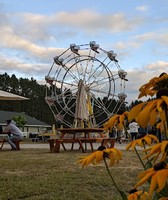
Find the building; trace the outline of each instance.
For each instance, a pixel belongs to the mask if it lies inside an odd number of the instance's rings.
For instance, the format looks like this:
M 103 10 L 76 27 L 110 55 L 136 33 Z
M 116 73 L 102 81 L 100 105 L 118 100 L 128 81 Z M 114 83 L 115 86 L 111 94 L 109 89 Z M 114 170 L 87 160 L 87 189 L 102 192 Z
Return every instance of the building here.
M 47 130 L 51 130 L 52 128 L 52 126 L 45 123 L 41 121 L 29 116 L 24 113 L 15 112 L 7 111 L 0 111 L 0 126 L 4 127 L 5 125 L 6 127 L 6 120 L 8 119 L 12 119 L 12 117 L 16 116 L 20 116 L 20 115 L 24 117 L 26 121 L 26 123 L 23 128 L 20 129 L 23 131 L 25 137 L 29 137 L 30 132 L 31 133 L 33 133 L 31 134 L 36 133 L 36 134 Z

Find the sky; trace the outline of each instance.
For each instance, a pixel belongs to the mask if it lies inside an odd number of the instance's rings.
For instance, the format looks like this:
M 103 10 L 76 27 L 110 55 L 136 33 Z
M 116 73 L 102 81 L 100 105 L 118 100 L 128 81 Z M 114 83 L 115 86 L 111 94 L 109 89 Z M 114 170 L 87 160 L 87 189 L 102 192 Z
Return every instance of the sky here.
M 127 96 L 126 102 L 130 102 L 138 99 L 140 85 L 141 86 L 146 83 L 155 76 L 159 76 L 163 72 L 168 72 L 168 0 L 104 0 L 87 0 L 83 1 L 75 0 L 67 1 L 69 0 L 23 0 L 0 0 L 0 74 L 8 73 L 10 75 L 15 74 L 17 78 L 21 77 L 30 79 L 32 77 L 40 83 L 44 83 L 49 70 L 53 62 L 53 57 L 68 48 L 73 43 L 83 45 L 95 40 L 105 51 L 113 50 L 117 55 L 117 59 L 121 68 L 127 72 L 128 83 L 126 81 L 125 92 Z

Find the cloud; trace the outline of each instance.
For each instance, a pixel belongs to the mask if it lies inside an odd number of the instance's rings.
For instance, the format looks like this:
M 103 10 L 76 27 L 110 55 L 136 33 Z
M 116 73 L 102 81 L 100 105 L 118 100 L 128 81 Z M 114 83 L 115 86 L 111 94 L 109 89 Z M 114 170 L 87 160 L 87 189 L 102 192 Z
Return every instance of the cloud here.
M 157 71 L 157 73 L 161 73 L 160 74 L 164 72 L 167 72 L 168 70 L 168 62 L 162 61 L 156 61 L 158 62 L 148 64 L 145 68 L 148 70 L 153 71 Z
M 81 10 L 77 12 L 66 12 L 62 11 L 51 15 L 42 15 L 30 13 L 16 14 L 10 14 L 9 16 L 16 26 L 14 28 L 17 33 L 18 31 L 18 26 L 22 27 L 19 32 L 20 35 L 24 34 L 24 37 L 31 38 L 31 40 L 36 38 L 36 40 L 44 40 L 42 41 L 50 40 L 52 41 L 55 37 L 52 36 L 51 33 L 58 33 L 64 31 L 68 29 L 72 32 L 78 32 L 78 28 L 79 29 L 86 33 L 94 32 L 103 30 L 106 31 L 114 32 L 129 31 L 133 30 L 141 24 L 143 23 L 143 18 L 139 17 L 129 18 L 123 13 L 101 14 L 91 10 Z
M 144 12 L 145 11 L 147 11 L 148 7 L 145 5 L 140 5 L 142 6 L 138 6 L 137 5 L 136 10 Z
M 88 34 L 92 32 L 92 34 L 100 34 L 101 36 L 101 31 L 106 32 L 119 32 L 132 30 L 136 28 L 142 21 L 142 19 L 135 18 L 133 19 L 128 19 L 128 17 L 121 13 L 110 14 L 110 15 L 105 14 L 103 15 L 93 11 L 89 10 L 82 10 L 74 13 L 68 12 L 60 12 L 50 15 L 42 15 L 30 13 L 3 13 L 1 10 L 1 13 L 6 20 L 6 24 L 1 24 L 0 35 L 0 46 L 3 50 L 11 52 L 19 52 L 20 55 L 22 55 L 22 62 L 26 62 L 23 60 L 25 59 L 31 63 L 36 62 L 49 62 L 55 55 L 59 55 L 63 49 L 58 48 L 57 45 L 58 41 L 72 37 L 76 38 L 77 35 L 79 35 L 78 31 L 80 28 L 80 33 L 85 34 L 84 38 Z
M 47 73 L 49 69 L 47 64 L 41 63 L 37 63 L 23 62 L 23 60 L 20 60 L 19 57 L 7 57 L 5 54 L 4 56 L 1 52 L 0 57 L 0 61 L 1 65 L 0 68 L 0 72 L 1 74 L 4 73 L 4 68 L 5 70 L 5 72 L 11 75 L 12 74 L 18 74 L 18 72 L 21 77 L 28 77 L 26 76 L 33 77 L 39 79 L 44 79 L 44 75 L 47 74 Z M 19 76 L 18 78 L 20 78 Z
M 139 67 L 133 69 L 135 70 L 129 70 L 127 71 L 128 73 L 127 77 L 129 81 L 127 82 L 126 83 L 126 94 L 128 94 L 127 97 L 126 101 L 127 101 L 130 103 L 132 101 L 138 100 L 139 90 L 140 87 L 145 84 L 149 82 L 149 80 L 153 78 L 154 77 L 158 77 L 161 73 L 166 72 L 168 71 L 168 62 L 162 61 L 158 61 L 147 65 L 140 69 Z M 140 99 L 139 100 L 145 101 L 151 97 L 149 96 L 148 96 Z

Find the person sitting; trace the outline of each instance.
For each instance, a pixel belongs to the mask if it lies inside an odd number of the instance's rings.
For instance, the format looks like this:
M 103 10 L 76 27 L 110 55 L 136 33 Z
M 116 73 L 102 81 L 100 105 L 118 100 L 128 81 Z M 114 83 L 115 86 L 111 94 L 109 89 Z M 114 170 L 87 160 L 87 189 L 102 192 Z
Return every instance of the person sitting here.
M 6 139 L 9 144 L 10 144 L 12 149 L 10 150 L 18 150 L 14 142 L 12 141 L 17 140 L 23 140 L 23 134 L 21 130 L 17 127 L 15 122 L 13 120 L 9 119 L 10 120 L 6 120 L 7 125 L 4 129 L 3 133 L 7 133 L 8 135 L 7 139 Z

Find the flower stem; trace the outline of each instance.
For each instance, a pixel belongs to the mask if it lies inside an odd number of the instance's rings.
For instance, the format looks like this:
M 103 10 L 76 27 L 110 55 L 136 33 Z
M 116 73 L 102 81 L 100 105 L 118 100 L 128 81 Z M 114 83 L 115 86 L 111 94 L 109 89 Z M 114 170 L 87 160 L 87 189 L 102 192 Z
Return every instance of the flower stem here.
M 115 181 L 111 173 L 110 172 L 108 165 L 106 161 L 106 158 L 104 158 L 104 162 L 108 173 L 112 181 L 112 182 L 121 196 L 123 200 L 127 200 L 127 197 L 124 192 L 120 190 Z
M 145 142 L 143 142 L 143 146 L 145 150 L 146 149 Z M 150 162 L 149 158 L 147 156 L 147 161 Z M 145 151 L 146 156 L 147 154 L 147 152 Z
M 138 152 L 136 148 L 137 147 L 134 148 L 137 155 L 141 163 L 145 170 L 146 170 L 146 168 Z

